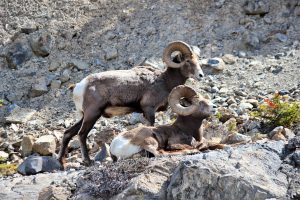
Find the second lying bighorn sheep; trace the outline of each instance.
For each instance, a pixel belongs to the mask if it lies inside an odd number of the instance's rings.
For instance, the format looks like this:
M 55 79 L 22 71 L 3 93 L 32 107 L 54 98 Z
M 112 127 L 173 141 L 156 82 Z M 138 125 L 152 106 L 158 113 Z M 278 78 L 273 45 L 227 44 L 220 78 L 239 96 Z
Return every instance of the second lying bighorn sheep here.
M 111 155 L 116 158 L 119 159 L 127 158 L 143 150 L 151 153 L 155 156 L 167 154 L 179 154 L 191 152 L 199 152 L 198 148 L 202 146 L 202 131 L 201 127 L 203 119 L 208 118 L 212 112 L 212 108 L 210 102 L 199 95 L 190 87 L 181 85 L 173 89 L 169 97 L 169 104 L 174 112 L 175 112 L 179 115 L 175 122 L 171 125 L 163 125 L 156 127 L 150 126 L 141 126 L 123 133 L 121 133 L 115 138 L 113 140 L 110 146 Z M 181 105 L 182 98 L 186 98 L 192 104 L 186 107 Z M 216 146 L 216 148 L 222 148 L 221 144 Z
M 166 108 L 168 96 L 171 90 L 178 85 L 184 84 L 187 78 L 199 78 L 204 75 L 199 64 L 197 55 L 192 50 L 188 44 L 180 41 L 176 41 L 169 44 L 163 52 L 163 60 L 167 66 L 166 70 L 162 70 L 147 66 L 143 66 L 135 67 L 129 70 L 119 70 L 103 72 L 89 75 L 80 82 L 76 84 L 73 93 L 76 110 L 83 116 L 80 120 L 72 126 L 66 130 L 63 137 L 58 159 L 61 163 L 65 153 L 69 142 L 77 133 L 79 137 L 83 160 L 86 164 L 90 163 L 86 141 L 88 134 L 100 116 L 109 117 L 115 115 L 125 114 L 135 111 L 142 112 L 147 120 L 153 125 L 155 120 L 155 112 Z M 176 59 L 173 59 L 173 54 L 180 52 L 180 57 L 177 53 Z

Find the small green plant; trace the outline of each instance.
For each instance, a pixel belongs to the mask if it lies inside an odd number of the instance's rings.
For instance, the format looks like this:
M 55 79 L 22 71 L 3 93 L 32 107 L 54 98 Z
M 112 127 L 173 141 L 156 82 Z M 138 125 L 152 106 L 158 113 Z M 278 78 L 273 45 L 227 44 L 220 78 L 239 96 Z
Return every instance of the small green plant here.
M 220 112 L 218 112 L 215 114 L 216 118 L 220 120 L 222 117 L 222 113 Z
M 2 163 L 4 164 L 0 164 L 0 176 L 4 176 L 11 175 L 15 173 L 16 173 L 17 168 L 17 164 L 8 164 Z
M 4 101 L 0 99 L 0 107 L 4 105 L 3 104 Z
M 270 99 L 264 99 L 264 103 L 263 103 L 259 106 L 258 110 L 251 113 L 252 116 L 255 117 L 261 118 L 266 121 L 269 125 L 276 127 L 277 126 L 282 126 L 289 127 L 294 125 L 298 122 L 300 121 L 300 102 L 298 101 L 292 101 L 294 102 L 288 101 L 288 100 L 287 96 L 283 96 L 278 94 L 279 93 L 275 93 L 273 97 Z
M 236 121 L 230 121 L 230 123 L 228 125 L 228 131 L 231 132 L 236 132 L 237 130 L 237 125 Z

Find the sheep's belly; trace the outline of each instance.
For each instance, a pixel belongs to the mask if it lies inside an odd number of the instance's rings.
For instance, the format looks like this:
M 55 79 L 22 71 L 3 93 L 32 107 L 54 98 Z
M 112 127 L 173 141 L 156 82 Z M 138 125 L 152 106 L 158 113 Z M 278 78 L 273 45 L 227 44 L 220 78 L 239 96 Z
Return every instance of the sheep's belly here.
M 111 142 L 110 150 L 111 154 L 112 154 L 118 158 L 118 159 L 127 158 L 141 151 L 143 149 L 139 146 L 135 145 L 131 143 L 130 144 L 130 140 L 125 138 L 121 135 L 113 139 L 112 144 Z

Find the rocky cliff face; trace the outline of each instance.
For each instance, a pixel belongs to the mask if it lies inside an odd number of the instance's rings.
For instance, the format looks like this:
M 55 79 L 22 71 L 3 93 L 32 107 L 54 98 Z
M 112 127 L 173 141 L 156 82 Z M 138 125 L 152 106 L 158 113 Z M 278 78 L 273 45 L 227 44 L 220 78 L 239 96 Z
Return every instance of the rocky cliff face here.
M 281 199 L 295 199 L 299 198 L 299 183 L 296 182 L 299 177 L 299 169 L 298 165 L 293 164 L 293 158 L 297 153 L 294 147 L 299 145 L 299 135 L 285 146 L 283 141 L 271 142 L 264 142 L 253 144 L 242 145 L 234 148 L 230 147 L 223 150 L 210 151 L 194 155 L 175 157 L 170 157 L 147 160 L 133 161 L 114 163 L 114 167 L 107 167 L 97 166 L 86 171 L 78 181 L 77 189 L 72 199 L 95 199 L 99 198 L 126 199 L 214 199 L 268 199 L 272 198 Z M 111 174 L 115 169 L 119 169 L 115 177 L 120 177 L 111 179 L 103 174 Z M 101 188 L 107 188 L 102 191 Z

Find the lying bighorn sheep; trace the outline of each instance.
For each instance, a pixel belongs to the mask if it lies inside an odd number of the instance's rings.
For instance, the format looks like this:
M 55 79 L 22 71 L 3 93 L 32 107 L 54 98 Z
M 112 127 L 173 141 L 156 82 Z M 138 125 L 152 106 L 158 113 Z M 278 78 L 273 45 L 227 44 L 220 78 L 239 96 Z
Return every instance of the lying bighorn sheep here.
M 74 102 L 77 110 L 82 116 L 81 120 L 66 130 L 63 137 L 58 159 L 61 163 L 65 154 L 68 144 L 72 137 L 78 134 L 80 142 L 83 159 L 85 163 L 89 164 L 90 160 L 86 143 L 87 135 L 100 116 L 109 117 L 116 115 L 125 114 L 135 111 L 142 112 L 147 120 L 153 125 L 155 120 L 155 111 L 166 109 L 168 96 L 171 90 L 178 85 L 186 83 L 185 82 L 188 77 L 199 78 L 204 75 L 199 64 L 197 55 L 192 50 L 188 44 L 180 41 L 176 41 L 169 44 L 163 52 L 163 60 L 167 66 L 166 70 L 162 70 L 147 66 L 142 66 L 135 67 L 129 70 L 120 70 L 103 72 L 89 75 L 80 82 L 76 84 L 73 93 Z M 176 60 L 172 58 L 173 54 L 180 52 L 180 56 L 176 55 Z
M 202 130 L 201 126 L 203 119 L 209 117 L 212 111 L 210 102 L 199 95 L 190 87 L 181 85 L 173 89 L 169 96 L 169 104 L 173 111 L 179 115 L 175 122 L 171 125 L 163 125 L 156 127 L 142 126 L 120 134 L 115 138 L 113 140 L 110 146 L 111 155 L 118 159 L 126 158 L 143 150 L 151 153 L 155 156 L 166 154 L 178 154 L 192 152 L 198 152 L 199 145 L 202 145 Z M 189 102 L 193 103 L 189 106 L 185 107 L 181 105 L 182 98 L 186 98 Z M 218 148 L 222 148 L 222 144 L 214 147 Z

